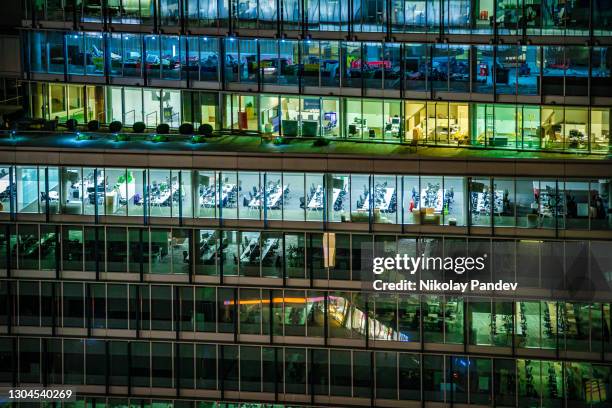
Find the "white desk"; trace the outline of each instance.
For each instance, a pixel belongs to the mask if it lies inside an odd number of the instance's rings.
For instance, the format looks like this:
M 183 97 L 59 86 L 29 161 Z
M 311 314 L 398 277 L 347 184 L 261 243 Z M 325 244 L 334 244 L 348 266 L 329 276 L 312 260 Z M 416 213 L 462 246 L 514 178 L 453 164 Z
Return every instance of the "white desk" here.
M 387 211 L 391 204 L 392 198 L 395 193 L 395 188 L 386 187 L 382 196 L 382 201 L 377 198 L 381 196 L 376 197 L 378 194 L 375 192 L 375 200 L 373 208 L 381 209 L 379 210 L 383 211 Z M 365 198 L 361 208 L 366 211 L 369 211 L 371 193 L 368 193 Z

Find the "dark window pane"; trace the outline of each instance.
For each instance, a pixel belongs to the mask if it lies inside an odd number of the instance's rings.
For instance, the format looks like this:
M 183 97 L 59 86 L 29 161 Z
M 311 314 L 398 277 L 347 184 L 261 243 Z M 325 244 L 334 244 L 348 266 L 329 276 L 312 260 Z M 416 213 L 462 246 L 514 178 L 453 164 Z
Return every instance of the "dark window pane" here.
M 86 341 L 86 383 L 94 385 L 104 385 L 106 380 L 106 366 L 105 343 L 103 340 L 91 339 Z
M 64 382 L 67 384 L 75 384 L 79 385 L 84 383 L 84 340 L 76 340 L 66 339 L 64 342 Z

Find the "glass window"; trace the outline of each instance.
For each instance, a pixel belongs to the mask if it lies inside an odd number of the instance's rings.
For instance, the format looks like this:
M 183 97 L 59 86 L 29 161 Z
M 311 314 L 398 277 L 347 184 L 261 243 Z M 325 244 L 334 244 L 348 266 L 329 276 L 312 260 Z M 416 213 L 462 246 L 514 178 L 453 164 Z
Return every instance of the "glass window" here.
M 464 177 L 444 177 L 443 181 L 444 185 L 443 198 L 443 208 L 442 212 L 444 217 L 444 225 L 458 226 L 462 226 L 466 224 L 465 216 L 466 198 Z
M 282 233 L 276 232 L 269 232 L 261 234 L 261 260 L 262 276 L 269 277 L 282 278 L 284 269 L 283 262 L 285 258 L 283 251 L 283 237 Z
M 116 284 L 107 284 L 107 291 L 106 295 L 108 300 L 106 304 L 107 306 L 107 327 L 110 329 L 128 329 L 129 316 L 128 313 L 128 285 Z
M 455 92 L 469 92 L 470 88 L 470 47 L 466 45 L 451 45 L 448 50 L 449 54 L 449 62 L 448 71 L 450 91 Z M 447 3 L 449 7 L 453 7 L 453 4 L 459 3 L 462 0 L 454 0 Z
M 114 169 L 108 168 L 103 171 L 105 190 L 98 192 L 104 197 L 99 197 L 99 201 L 103 201 L 103 208 L 100 208 L 100 212 L 109 215 L 114 215 L 123 216 L 127 215 L 127 206 L 129 199 L 133 197 L 135 193 L 135 181 L 133 175 L 126 172 L 126 169 Z
M 217 266 L 219 254 L 219 232 L 212 230 L 200 230 L 196 232 L 196 274 L 211 275 L 217 275 L 218 271 Z
M 91 298 L 90 302 L 91 306 L 91 312 L 90 323 L 93 328 L 106 328 L 106 286 L 103 284 L 89 284 L 89 295 Z
M 64 282 L 63 285 L 62 301 L 63 321 L 63 327 L 84 327 L 84 320 L 85 316 L 84 311 L 84 288 L 82 283 L 74 283 Z
M 131 383 L 133 386 L 150 387 L 151 365 L 150 353 L 151 343 L 147 342 L 131 342 L 131 356 L 130 369 Z
M 379 340 L 398 340 L 397 323 L 397 297 L 389 294 L 378 294 L 375 298 L 375 311 L 373 315 L 370 324 L 373 330 L 373 338 Z
M 40 268 L 43 270 L 54 270 L 60 265 L 57 265 L 56 251 L 58 251 L 58 238 L 57 234 L 59 230 L 56 226 L 48 225 L 40 225 L 40 233 L 39 248 L 40 254 Z
M 109 341 L 109 365 L 110 369 L 109 374 L 109 383 L 112 385 L 127 385 L 129 367 L 126 363 L 128 356 L 128 342 L 120 341 Z
M 84 239 L 82 227 L 62 226 L 62 240 L 63 270 L 74 270 L 79 271 L 83 270 L 83 250 Z
M 141 35 L 122 33 L 112 33 L 110 39 L 109 45 L 110 49 L 110 76 L 135 77 L 141 77 L 143 65 L 142 62 L 142 39 Z
M 120 198 L 119 203 L 125 201 L 127 204 L 129 216 L 140 216 L 144 215 L 144 197 L 146 174 L 146 170 L 140 169 L 127 169 L 126 177 L 122 180 L 120 176 L 117 178 L 115 186 L 118 187 L 119 196 L 124 189 L 123 184 L 126 184 L 126 196 Z
M 470 326 L 470 344 L 477 345 L 484 345 L 488 346 L 492 344 L 491 336 L 494 331 L 491 309 L 491 303 L 490 299 L 470 298 L 468 306 L 468 319 Z
M 375 374 L 376 380 L 376 398 L 397 400 L 397 353 L 393 352 L 375 352 L 375 362 L 376 370 Z
M 610 109 L 604 108 L 591 108 L 590 115 L 590 142 L 592 151 L 603 152 L 607 152 L 611 146 L 610 141 Z
M 260 204 L 260 196 L 263 201 L 263 192 L 261 186 L 261 174 L 258 172 L 240 172 L 238 175 L 238 198 L 239 208 L 238 210 L 240 219 L 261 219 L 262 209 Z
M 67 104 L 67 87 L 63 85 L 57 85 L 53 84 L 49 86 L 49 115 L 54 121 L 58 122 L 64 122 L 71 118 L 69 110 Z M 72 88 L 74 89 L 78 89 L 78 85 Z M 78 104 L 74 104 L 76 108 L 78 109 Z
M 305 278 L 305 249 L 306 245 L 305 241 L 305 237 L 303 233 L 284 233 L 284 259 L 287 278 Z
M 161 35 L 160 37 L 161 41 L 161 55 L 159 56 L 161 60 L 153 62 L 156 66 L 158 63 L 161 68 L 161 78 L 164 79 L 177 80 L 181 79 L 181 65 L 182 61 L 185 61 L 185 56 L 183 55 L 185 47 L 185 37 Z M 168 123 L 166 120 L 164 123 Z
M 125 87 L 127 88 L 123 88 L 123 104 L 119 111 L 119 115 L 123 112 L 123 123 L 126 125 L 133 125 L 134 123 L 143 121 L 143 93 L 142 89 Z M 157 111 L 152 115 L 148 115 L 145 122 L 148 127 L 154 124 L 148 122 L 149 119 L 156 119 Z M 152 95 L 149 93 L 145 93 L 146 96 Z M 113 108 L 113 114 L 114 112 L 114 106 Z
M 429 71 L 429 64 L 428 60 L 429 52 L 429 47 L 421 44 L 404 44 L 404 55 L 405 89 L 408 91 L 425 91 L 427 85 L 426 78 Z
M 85 194 L 85 190 L 82 178 L 82 169 L 78 168 L 62 168 L 62 178 L 63 188 L 61 189 L 62 195 L 62 212 L 66 214 L 82 214 L 83 210 L 83 202 Z M 87 184 L 87 188 L 90 188 L 89 184 Z
M 40 292 L 39 294 L 40 287 L 39 282 L 34 282 L 20 281 L 18 284 L 18 309 L 19 317 L 18 324 L 21 326 L 40 326 Z
M 169 229 L 151 229 L 150 234 L 150 245 L 148 261 L 150 265 L 150 273 L 157 273 L 166 274 L 171 273 L 171 264 L 170 260 L 171 248 L 171 240 L 172 242 L 171 234 Z
M 181 229 L 176 229 L 172 229 L 170 248 L 171 246 L 172 266 L 172 273 L 177 274 L 189 274 L 191 265 L 191 230 Z
M 24 338 L 19 338 L 19 381 L 25 383 L 40 383 L 41 369 L 40 339 Z
M 224 389 L 235 391 L 239 390 L 239 369 L 240 365 L 237 363 L 239 360 L 239 346 L 221 345 L 222 349 L 220 351 L 222 358 L 219 373 L 220 380 L 223 381 L 223 385 Z
M 262 380 L 261 376 L 262 372 L 262 356 L 261 354 L 262 350 L 260 347 L 252 346 L 240 346 L 240 387 L 241 391 L 245 391 L 260 392 L 262 387 Z
M 238 275 L 238 269 L 239 257 L 242 253 L 241 242 L 241 238 L 238 231 L 220 231 L 221 235 L 220 247 L 222 251 L 221 257 L 222 263 L 221 265 L 224 276 L 234 276 Z
M 199 80 L 204 81 L 217 81 L 219 77 L 220 62 L 219 41 L 217 38 L 201 37 L 197 38 L 199 49 L 190 49 L 189 62 L 199 64 Z M 190 48 L 192 43 L 190 41 Z
M 590 186 L 590 227 L 594 230 L 607 230 L 612 229 L 612 217 L 610 213 L 612 192 L 610 179 L 601 179 L 591 181 Z
M 178 380 L 180 388 L 189 389 L 194 389 L 195 385 L 195 368 L 196 364 L 194 364 L 195 356 L 195 345 L 188 343 L 179 343 L 176 357 L 178 366 L 180 367 L 180 375 Z
M 217 346 L 210 344 L 196 344 L 196 388 L 201 389 L 217 389 L 217 371 L 218 373 L 217 364 L 218 363 L 217 356 Z
M 421 0 L 396 0 L 392 3 L 393 11 L 391 18 L 392 31 L 397 32 L 422 32 L 427 31 L 428 23 L 432 20 L 428 20 L 426 2 Z
M 18 262 L 17 267 L 21 269 L 39 270 L 39 248 L 40 244 L 38 226 L 34 225 L 20 224 L 18 227 L 18 248 L 17 246 Z
M 589 190 L 589 183 L 585 181 L 566 181 L 560 185 L 566 191 L 564 191 L 566 207 L 566 227 L 569 229 L 589 229 L 589 202 L 591 198 Z
M 418 296 L 411 296 L 403 297 L 403 296 L 399 298 L 398 309 L 398 322 L 399 340 L 407 342 L 417 342 L 420 338 L 420 304 L 419 306 Z
M 151 369 L 152 387 L 158 387 L 171 388 L 173 385 L 173 343 L 155 343 L 151 343 L 151 350 L 153 358 L 151 358 Z
M 172 323 L 173 319 L 172 308 L 172 286 L 167 286 L 153 285 L 150 287 L 151 313 L 151 330 L 164 330 L 168 331 L 173 329 Z
M 216 332 L 216 291 L 214 287 L 197 287 L 195 290 L 195 325 L 196 331 L 211 332 Z
M 309 76 L 310 78 L 308 85 L 319 86 L 319 73 L 320 75 L 320 85 L 324 87 L 338 87 L 340 84 L 340 46 L 338 41 L 326 41 L 308 42 L 307 40 L 307 44 L 316 44 L 319 48 L 308 46 L 309 57 L 306 63 L 305 61 L 303 76 L 305 82 Z M 340 0 L 332 7 L 337 7 L 345 0 Z
M 281 196 L 279 205 L 282 206 L 282 219 L 289 221 L 304 221 L 305 219 L 306 200 L 305 193 L 305 177 L 304 173 L 282 173 L 282 184 L 284 191 Z M 276 196 L 279 193 L 277 184 L 276 191 Z M 270 183 L 269 175 L 267 176 L 268 183 Z
M 396 176 L 392 176 L 374 175 L 373 188 L 370 194 L 364 198 L 368 201 L 372 200 L 373 218 L 374 222 L 381 223 L 389 223 L 398 224 L 398 185 Z
M 496 404 L 503 405 L 512 405 L 516 404 L 516 364 L 515 360 L 505 359 L 494 359 L 493 386 L 493 390 L 495 397 Z M 478 400 L 483 397 L 477 396 Z M 474 395 L 472 390 L 472 395 Z
M 399 400 L 421 400 L 421 386 L 420 363 L 419 355 L 413 354 L 399 353 L 398 359 L 399 373 L 398 371 L 399 379 Z
M 239 329 L 241 334 L 262 334 L 262 304 L 261 289 L 243 289 L 241 288 L 239 292 L 240 297 L 239 304 L 240 327 Z
M 284 348 L 285 366 L 285 392 L 295 394 L 306 394 L 306 349 L 290 348 Z
M 540 119 L 540 107 L 536 106 L 519 105 L 517 108 L 517 121 L 518 131 L 522 137 L 522 141 L 517 143 L 517 147 L 528 150 L 538 150 L 544 147 L 541 140 Z M 517 133 L 517 138 L 520 136 Z
M 101 76 L 105 74 L 105 47 L 103 34 L 99 33 L 84 33 L 83 42 L 84 46 L 80 55 L 79 56 L 85 75 Z
M 343 57 L 343 81 L 342 86 L 346 87 L 361 88 L 365 70 L 365 65 L 363 61 L 362 52 L 363 44 L 356 42 L 345 42 L 341 44 Z
M 217 331 L 223 333 L 230 333 L 234 332 L 234 325 L 237 319 L 237 310 L 234 297 L 234 290 L 230 288 L 219 288 L 217 292 L 217 316 L 218 322 Z
M 199 212 L 198 216 L 201 218 L 214 218 L 218 216 L 218 214 L 219 200 L 227 200 L 227 197 L 219 197 L 217 186 L 220 184 L 216 181 L 216 172 L 212 171 L 199 171 L 197 174 L 199 201 Z
M 327 207 L 325 198 L 324 175 L 315 173 L 306 173 L 305 178 L 306 193 L 305 197 L 304 206 L 306 210 L 306 221 L 322 221 Z M 347 199 L 347 194 L 344 194 L 342 198 Z
M 77 385 L 84 384 L 84 340 L 79 340 L 65 339 L 63 343 L 64 350 L 63 351 L 63 370 L 64 374 L 63 379 L 65 384 L 73 384 Z
M 172 204 L 179 196 L 175 197 L 175 193 L 178 193 L 178 174 L 172 172 L 168 170 L 149 170 L 149 197 L 150 215 L 153 217 L 163 217 L 178 216 L 178 214 L 172 214 Z
M 565 47 L 557 46 L 544 46 L 543 51 L 544 58 L 543 65 L 543 93 L 553 95 L 563 95 L 564 85 L 563 78 L 570 66 L 570 62 L 565 52 Z
M 85 340 L 86 353 L 85 362 L 86 371 L 85 372 L 85 378 L 86 384 L 97 385 L 105 385 L 106 381 L 106 363 L 105 342 L 95 339 L 88 340 Z
M 38 213 L 39 194 L 38 189 L 39 185 L 38 181 L 39 175 L 38 167 L 33 167 L 15 166 L 15 178 L 17 194 L 17 212 L 30 213 Z
M 541 48 L 534 46 L 523 46 L 518 48 L 518 59 L 517 64 L 520 63 L 517 74 L 517 84 L 520 94 L 537 95 L 540 93 L 540 79 L 539 81 L 541 62 Z
M 437 401 L 441 402 L 444 401 L 445 380 L 444 369 L 444 360 L 443 356 L 435 355 L 424 355 L 422 359 L 423 363 L 423 377 L 422 381 L 423 387 L 423 396 L 426 401 Z
M 404 137 L 406 142 L 416 146 L 421 140 L 425 141 L 427 132 L 426 105 L 425 103 L 412 102 L 411 101 L 404 104 L 405 108 L 404 117 L 405 123 L 404 127 L 406 131 Z

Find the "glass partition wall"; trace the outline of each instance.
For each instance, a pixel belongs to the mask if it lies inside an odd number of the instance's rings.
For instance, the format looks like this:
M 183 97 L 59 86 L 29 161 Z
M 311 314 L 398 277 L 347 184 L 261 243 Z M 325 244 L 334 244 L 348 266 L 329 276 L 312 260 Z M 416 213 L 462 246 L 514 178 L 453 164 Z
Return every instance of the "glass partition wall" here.
M 272 92 L 283 88 L 287 93 L 317 93 L 321 95 L 370 95 L 374 97 L 384 91 L 397 97 L 398 91 L 421 98 L 426 91 L 447 100 L 462 95 L 464 100 L 491 100 L 490 95 L 516 95 L 520 100 L 531 101 L 536 96 L 557 96 L 586 97 L 590 95 L 607 96 L 601 89 L 611 84 L 609 46 L 578 46 L 439 44 L 369 41 L 350 41 L 309 39 L 297 40 L 253 37 L 119 33 L 69 32 L 29 30 L 24 36 L 24 46 L 27 52 L 24 69 L 37 77 L 70 75 L 73 80 L 100 83 L 99 77 L 107 77 L 109 82 L 149 84 L 153 87 L 165 82 L 172 87 L 218 90 L 220 81 L 227 88 L 240 90 L 269 88 Z
M 320 32 L 326 31 L 382 33 L 391 32 L 395 34 L 439 32 L 442 28 L 445 34 L 511 35 L 578 36 L 587 36 L 591 26 L 596 35 L 611 35 L 608 24 L 607 3 L 576 3 L 571 5 L 555 0 L 547 0 L 524 3 L 513 0 L 504 0 L 497 5 L 483 0 L 466 1 L 458 0 L 445 3 L 438 1 L 429 3 L 422 0 L 380 0 L 368 2 L 342 0 L 329 5 L 323 1 L 308 2 L 308 7 L 294 0 L 283 0 L 266 5 L 246 0 L 238 0 L 231 3 L 217 0 L 162 0 L 157 2 L 150 0 L 110 0 L 102 5 L 96 0 L 80 0 L 74 4 L 66 0 L 43 0 L 32 3 L 26 2 L 23 7 L 26 19 L 46 22 L 59 21 L 76 21 L 80 23 L 98 23 L 151 26 L 155 24 L 168 28 L 178 27 L 183 24 L 191 28 L 215 28 L 227 30 L 231 28 L 260 30 L 273 29 L 280 21 L 289 30 Z
M 63 122 L 73 118 L 80 124 L 94 119 L 106 124 L 116 120 L 128 126 L 141 121 L 150 129 L 163 122 L 176 129 L 185 121 L 195 125 L 210 124 L 214 130 L 226 130 L 292 139 L 321 137 L 345 141 L 379 143 L 401 143 L 419 146 L 477 147 L 495 149 L 592 153 L 608 153 L 610 146 L 610 109 L 605 107 L 590 107 L 547 105 L 505 104 L 382 99 L 276 94 L 229 94 L 220 92 L 115 86 L 83 86 L 33 82 L 28 85 L 30 113 L 32 117 Z
M 310 222 L 468 226 L 595 230 L 612 228 L 609 208 L 612 202 L 611 182 L 607 179 L 545 179 L 373 174 L 334 174 L 281 172 L 115 168 L 0 166 L 0 188 L 1 212 L 20 214 L 70 214 L 88 216 L 116 216 L 184 219 L 188 218 Z

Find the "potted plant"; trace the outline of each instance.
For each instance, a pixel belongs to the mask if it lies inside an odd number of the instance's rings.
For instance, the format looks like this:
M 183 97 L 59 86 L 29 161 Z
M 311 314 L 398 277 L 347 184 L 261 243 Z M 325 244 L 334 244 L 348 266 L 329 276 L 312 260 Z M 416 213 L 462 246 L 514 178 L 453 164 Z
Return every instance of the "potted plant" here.
M 100 126 L 100 125 L 99 121 L 95 120 L 92 120 L 88 122 L 87 127 L 88 131 L 94 132 L 99 130 Z
M 194 126 L 190 123 L 184 123 L 180 125 L 179 129 L 179 133 L 182 135 L 193 135 L 194 131 Z
M 121 122 L 119 121 L 114 121 L 109 124 L 109 131 L 112 133 L 117 133 L 121 131 L 123 126 Z
M 146 129 L 146 126 L 144 122 L 135 122 L 132 127 L 134 133 L 144 133 Z

